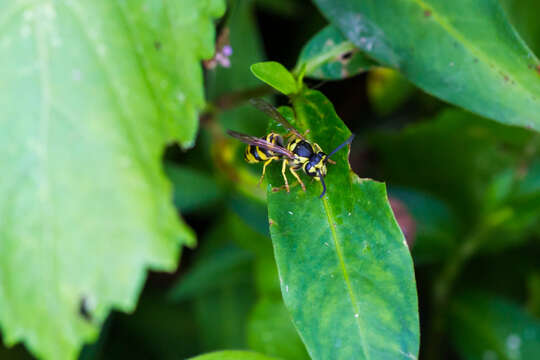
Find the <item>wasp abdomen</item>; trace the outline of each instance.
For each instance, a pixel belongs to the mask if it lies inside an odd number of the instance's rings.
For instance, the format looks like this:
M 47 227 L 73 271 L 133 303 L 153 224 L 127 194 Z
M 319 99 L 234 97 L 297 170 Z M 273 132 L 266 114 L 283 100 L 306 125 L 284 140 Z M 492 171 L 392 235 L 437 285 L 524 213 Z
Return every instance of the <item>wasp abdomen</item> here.
M 255 163 L 272 159 L 278 159 L 282 156 L 274 152 L 265 148 L 253 145 L 248 145 L 244 155 L 244 159 L 249 163 Z M 283 138 L 278 134 L 274 133 L 270 133 L 266 136 L 260 138 L 274 145 L 277 145 L 283 147 Z

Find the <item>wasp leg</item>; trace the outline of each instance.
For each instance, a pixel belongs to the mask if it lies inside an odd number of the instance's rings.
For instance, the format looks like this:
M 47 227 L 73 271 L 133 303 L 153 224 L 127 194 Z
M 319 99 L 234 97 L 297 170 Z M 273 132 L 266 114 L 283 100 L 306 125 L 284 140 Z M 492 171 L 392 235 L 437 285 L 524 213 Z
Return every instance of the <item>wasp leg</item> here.
M 289 192 L 290 192 L 287 176 L 286 178 L 286 173 L 287 160 L 283 160 L 282 170 L 282 174 L 284 179 L 286 191 Z
M 272 162 L 273 158 L 271 158 L 265 162 L 263 166 L 263 171 L 261 176 L 258 182 L 257 186 L 260 186 L 262 182 L 265 175 L 266 166 Z
M 327 163 L 328 162 L 331 164 L 336 164 L 336 162 L 330 159 L 327 159 Z
M 306 136 L 310 131 L 310 129 L 307 129 L 302 135 L 303 137 L 307 137 Z
M 292 167 L 289 167 L 290 172 L 293 174 L 298 181 L 301 186 L 303 191 L 305 192 L 306 190 L 304 183 L 302 182 L 298 174 L 294 171 Z

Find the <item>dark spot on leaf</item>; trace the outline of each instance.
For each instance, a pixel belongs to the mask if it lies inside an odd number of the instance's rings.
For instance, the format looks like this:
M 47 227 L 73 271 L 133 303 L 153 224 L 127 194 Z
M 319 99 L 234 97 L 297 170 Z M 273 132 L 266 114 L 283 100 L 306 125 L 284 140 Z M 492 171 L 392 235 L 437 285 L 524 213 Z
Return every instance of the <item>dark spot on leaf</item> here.
M 540 65 L 537 65 L 536 68 L 537 73 L 540 74 Z
M 426 17 L 430 17 L 432 14 L 431 10 L 425 10 L 424 12 L 424 16 Z
M 507 75 L 504 75 L 504 79 L 507 83 L 509 79 Z
M 160 50 L 162 45 L 160 41 L 155 41 L 154 44 L 155 49 L 159 51 Z
M 88 321 L 92 321 L 92 315 L 91 313 L 89 301 L 87 297 L 83 296 L 81 299 L 79 307 L 79 313 L 81 317 Z
M 349 51 L 347 52 L 346 52 L 342 54 L 341 53 L 341 57 L 340 55 L 341 60 L 348 60 L 352 57 L 353 53 L 353 51 Z
M 479 60 L 476 58 L 472 61 L 474 61 L 474 63 L 478 63 Z

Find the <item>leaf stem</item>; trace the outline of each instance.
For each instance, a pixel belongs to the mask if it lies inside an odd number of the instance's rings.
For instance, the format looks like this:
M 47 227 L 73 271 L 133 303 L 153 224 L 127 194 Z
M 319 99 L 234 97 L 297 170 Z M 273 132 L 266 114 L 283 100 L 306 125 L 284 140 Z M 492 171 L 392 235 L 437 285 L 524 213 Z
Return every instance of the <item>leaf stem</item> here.
M 428 328 L 424 359 L 430 360 L 441 359 L 441 348 L 446 328 L 447 317 L 452 290 L 457 279 L 464 267 L 471 257 L 475 255 L 489 237 L 494 228 L 512 216 L 512 212 L 507 208 L 502 208 L 485 216 L 457 248 L 455 252 L 451 255 L 434 281 L 431 309 L 430 324 Z
M 275 93 L 274 89 L 266 85 L 255 87 L 229 93 L 222 95 L 216 99 L 213 103 L 215 107 L 222 111 L 230 109 L 243 104 L 252 98 L 266 96 Z

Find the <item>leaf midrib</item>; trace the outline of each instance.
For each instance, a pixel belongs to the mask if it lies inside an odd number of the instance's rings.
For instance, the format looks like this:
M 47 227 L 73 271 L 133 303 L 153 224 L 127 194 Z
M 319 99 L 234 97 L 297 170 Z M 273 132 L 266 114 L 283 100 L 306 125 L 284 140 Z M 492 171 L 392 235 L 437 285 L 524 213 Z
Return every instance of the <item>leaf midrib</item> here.
M 342 248 L 336 231 L 333 213 L 326 197 L 323 197 L 322 201 L 331 233 L 332 239 L 336 250 L 336 254 L 339 262 L 340 269 L 344 279 L 350 301 L 354 311 L 353 315 L 358 326 L 359 335 L 362 345 L 362 351 L 365 359 L 369 359 L 367 346 L 365 337 L 363 334 L 363 328 L 360 320 L 358 304 L 356 297 L 354 293 L 345 261 Z
M 368 349 L 366 340 L 363 334 L 363 329 L 359 314 L 358 302 L 353 290 L 340 242 L 336 232 L 334 217 L 330 206 L 327 199 L 328 194 L 322 198 L 323 206 L 325 211 L 333 242 L 335 247 L 340 269 L 344 279 L 350 301 L 353 308 L 353 315 L 358 328 L 359 335 L 362 345 L 362 351 L 365 359 L 371 359 L 368 355 Z M 308 129 L 306 115 L 302 110 L 301 112 L 302 107 L 296 106 L 296 101 L 294 100 L 293 105 L 296 115 L 296 121 L 300 123 L 305 131 Z M 306 96 L 303 100 L 307 103 L 312 103 Z M 323 114 L 319 113 L 319 116 L 324 117 Z M 315 105 L 314 109 L 319 110 Z

